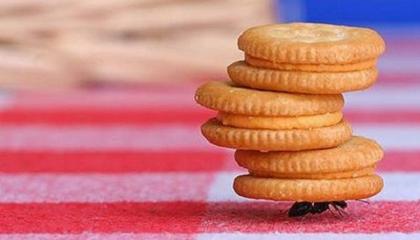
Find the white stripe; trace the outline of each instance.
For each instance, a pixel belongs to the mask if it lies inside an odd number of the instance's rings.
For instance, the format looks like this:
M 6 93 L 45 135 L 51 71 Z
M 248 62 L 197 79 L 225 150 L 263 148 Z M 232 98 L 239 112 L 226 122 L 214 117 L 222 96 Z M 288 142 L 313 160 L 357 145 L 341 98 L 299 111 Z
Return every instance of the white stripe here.
M 395 150 L 398 149 L 405 150 L 416 149 L 420 149 L 420 142 L 419 138 L 420 134 L 420 125 L 409 125 L 387 124 L 352 124 L 353 130 L 354 135 L 359 135 L 368 137 L 374 139 L 379 142 L 384 149 L 391 149 Z
M 17 125 L 10 125 L 4 124 L 0 126 L 0 150 L 58 150 L 62 151 L 71 150 L 167 150 L 182 149 L 186 150 L 193 149 L 210 150 L 218 147 L 209 144 L 201 134 L 198 126 L 172 125 L 134 126 L 127 125 L 119 126 L 111 126 L 79 125 L 75 126 Z M 417 137 L 420 136 L 420 125 L 374 124 L 353 124 L 354 134 L 365 136 L 378 140 L 386 149 L 420 149 L 420 142 Z
M 6 109 L 11 107 L 13 104 L 14 96 L 9 93 L 3 92 L 0 91 L 0 110 Z
M 373 197 L 373 200 L 391 200 L 395 201 L 400 200 L 404 201 L 405 200 L 407 201 L 411 200 L 415 201 L 420 200 L 420 173 L 395 172 L 389 173 L 380 174 L 384 180 L 384 187 L 380 194 Z
M 144 93 L 134 96 L 134 94 L 116 94 L 115 96 L 111 94 L 95 94 L 91 96 L 81 95 L 79 98 L 78 94 L 63 97 L 47 96 L 27 96 L 22 99 L 18 99 L 19 107 L 34 109 L 41 109 L 90 108 L 123 109 L 156 108 L 183 107 L 199 109 L 204 109 L 193 100 L 194 90 L 182 91 L 182 93 L 172 92 L 171 93 L 151 91 L 150 93 Z M 392 109 L 392 107 L 405 107 L 420 106 L 420 95 L 413 91 L 412 85 L 395 87 L 383 86 L 379 83 L 364 91 L 345 93 L 346 99 L 346 107 L 354 108 L 359 107 L 363 108 L 380 107 L 384 109 Z M 0 105 L 10 105 L 11 97 L 5 93 L 0 94 Z M 418 73 L 420 69 L 416 69 Z
M 398 56 L 392 55 L 388 55 L 388 56 L 381 58 L 378 62 L 378 66 L 380 71 L 383 72 L 419 72 L 420 60 L 419 56 L 410 56 L 404 55 Z
M 137 239 L 146 240 L 159 240 L 164 239 L 183 240 L 188 239 L 189 235 L 185 234 L 159 233 L 140 233 L 136 234 L 132 233 L 113 233 L 109 234 L 95 233 L 83 233 L 81 234 L 0 234 L 0 240 L 139 240 Z
M 208 186 L 211 181 L 212 174 L 202 174 L 184 173 L 127 174 L 61 174 L 57 175 L 51 174 L 0 174 L 0 202 L 16 202 L 20 203 L 27 202 L 107 202 L 132 201 L 201 201 L 206 199 Z
M 154 108 L 183 107 L 198 109 L 202 107 L 195 103 L 193 99 L 194 91 L 188 90 L 181 93 L 172 92 L 168 93 L 152 92 L 135 96 L 132 94 L 123 95 L 99 94 L 87 97 L 82 95 L 79 99 L 77 94 L 66 96 L 66 98 L 58 97 L 29 96 L 25 98 L 17 100 L 20 108 L 41 109 L 89 108 L 124 109 Z M 345 93 L 346 99 L 346 107 L 353 108 L 366 108 L 374 110 L 372 107 L 378 107 L 384 109 L 390 109 L 397 107 L 403 107 L 407 108 L 420 106 L 420 95 L 413 91 L 411 86 L 399 86 L 398 88 L 386 86 L 382 87 L 380 83 L 367 90 L 355 92 Z M 0 107 L 4 108 L 11 105 L 13 97 L 6 93 L 0 93 Z
M 206 141 L 200 134 L 199 126 L 194 127 L 178 125 L 146 126 L 131 126 L 127 125 L 121 126 L 65 126 L 27 125 L 23 126 L 15 125 L 0 125 L 0 149 L 13 149 L 40 150 L 44 149 L 65 150 L 81 150 L 85 149 L 92 150 L 156 150 L 179 149 L 191 149 L 191 147 L 198 149 L 209 149 L 210 145 Z
M 216 174 L 213 180 L 209 189 L 207 201 L 216 201 L 214 202 L 223 201 L 246 201 L 247 199 L 239 196 L 234 192 L 233 187 L 233 181 L 236 176 L 243 174 L 245 174 L 246 170 L 243 171 L 245 172 L 220 172 Z
M 194 90 L 190 89 L 186 91 L 180 89 L 181 93 L 175 92 L 158 92 L 155 90 L 148 93 L 141 93 L 135 96 L 133 93 L 109 94 L 105 93 L 92 95 L 87 96 L 83 94 L 66 95 L 65 97 L 47 96 L 23 96 L 23 99 L 17 99 L 20 108 L 41 109 L 57 109 L 76 108 L 121 109 L 157 108 L 184 107 L 198 109 L 204 109 L 193 100 Z M 383 109 L 391 109 L 394 107 L 404 107 L 408 108 L 413 106 L 420 107 L 420 95 L 413 91 L 412 85 L 395 87 L 383 86 L 379 83 L 364 91 L 345 93 L 346 99 L 346 107 L 355 108 L 359 107 L 364 108 L 379 107 Z M 10 105 L 12 97 L 3 92 L 0 96 L 0 106 L 4 105 L 6 106 Z M 395 74 L 394 71 L 389 73 Z M 420 69 L 416 69 L 418 73 Z
M 199 240 L 218 240 L 220 239 L 229 240 L 233 239 L 238 240 L 301 240 L 309 239 L 314 240 L 322 240 L 326 239 L 331 240 L 352 240 L 356 239 L 361 240 L 371 240 L 375 239 L 380 240 L 411 240 L 420 239 L 420 233 L 412 233 L 408 234 L 400 233 L 384 233 L 366 234 L 344 233 L 204 233 L 198 235 L 196 239 Z
M 390 111 L 394 109 L 398 110 L 402 108 L 407 109 L 420 109 L 420 94 L 408 87 L 402 87 L 394 88 L 376 86 L 372 88 L 364 91 L 354 92 L 344 94 L 346 104 L 344 109 L 365 109 L 373 111 L 378 110 L 386 110 Z
M 23 95 L 18 101 L 20 107 L 35 109 L 46 109 L 87 108 L 125 109 L 152 108 L 161 107 L 190 106 L 194 106 L 198 107 L 193 100 L 194 92 L 195 91 L 192 87 L 188 86 L 185 88 L 179 88 L 175 90 L 168 91 L 162 90 L 146 90 L 124 91 L 108 91 L 88 92 L 78 91 L 61 94 L 56 94 L 52 93 L 47 95 L 43 94 Z
M 236 195 L 231 187 L 234 177 L 242 173 L 233 172 L 211 173 L 181 173 L 119 174 L 0 174 L 0 202 L 107 202 L 132 201 L 201 201 L 205 200 L 212 201 L 245 201 L 246 199 Z M 400 200 L 413 201 L 420 200 L 420 173 L 388 173 L 381 174 L 385 182 L 384 190 L 373 199 L 377 200 L 386 200 L 395 201 Z
M 383 177 L 385 183 L 384 188 L 381 193 L 374 197 L 373 200 L 387 200 L 394 201 L 401 200 L 412 201 L 420 200 L 420 173 L 391 173 L 379 173 Z M 245 174 L 245 170 L 244 172 L 225 172 L 216 174 L 216 175 L 210 188 L 208 196 L 208 201 L 248 201 L 246 199 L 236 195 L 232 188 L 232 184 L 235 176 Z

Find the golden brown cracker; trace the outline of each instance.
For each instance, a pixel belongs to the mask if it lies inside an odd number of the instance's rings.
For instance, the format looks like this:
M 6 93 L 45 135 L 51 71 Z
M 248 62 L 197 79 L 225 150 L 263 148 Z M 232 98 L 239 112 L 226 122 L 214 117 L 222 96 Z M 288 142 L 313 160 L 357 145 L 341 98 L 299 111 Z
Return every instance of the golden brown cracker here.
M 383 179 L 377 175 L 372 175 L 354 178 L 340 179 L 285 179 L 269 178 L 255 177 L 248 175 L 243 175 L 235 178 L 233 188 L 238 195 L 249 198 L 259 199 L 293 201 L 305 201 L 316 202 L 337 201 L 359 199 L 363 199 L 368 198 L 380 192 L 383 186 Z
M 213 81 L 205 84 L 198 88 L 195 95 L 195 99 L 199 104 L 211 109 L 229 113 L 257 116 L 290 116 L 313 115 L 340 111 L 345 103 L 342 94 L 326 95 L 296 94 L 255 90 L 236 86 L 229 82 L 223 82 Z
M 256 67 L 263 68 L 280 70 L 289 71 L 295 71 L 318 72 L 337 72 L 354 71 L 372 68 L 376 67 L 377 59 L 369 59 L 365 61 L 361 62 L 352 63 L 346 64 L 337 64 L 333 65 L 323 64 L 302 64 L 280 63 L 272 62 L 268 60 L 258 58 L 245 54 L 245 62 L 250 65 Z
M 262 68 L 251 66 L 242 61 L 238 61 L 228 66 L 228 73 L 232 81 L 238 85 L 251 88 L 265 90 L 317 94 L 334 94 L 365 89 L 374 84 L 377 78 L 378 72 L 376 68 L 372 68 L 356 71 L 339 72 L 289 71 Z
M 250 175 L 257 177 L 277 178 L 284 179 L 335 179 L 352 178 L 365 176 L 374 174 L 376 165 L 356 170 L 347 171 L 339 172 L 317 173 L 293 173 L 273 172 L 253 170 L 249 170 Z
M 331 126 L 336 124 L 341 121 L 343 116 L 341 112 L 328 113 L 316 115 L 304 116 L 289 117 L 285 116 L 273 117 L 269 117 L 251 116 L 218 112 L 217 118 L 223 125 L 236 127 L 240 128 L 259 129 L 271 129 L 275 130 L 286 129 L 306 129 L 322 127 Z
M 255 171 L 280 173 L 287 174 L 303 174 L 326 173 L 352 171 L 365 168 L 374 165 L 383 158 L 383 151 L 380 146 L 373 140 L 366 138 L 357 136 L 353 136 L 350 140 L 334 148 L 311 150 L 295 152 L 266 152 L 238 150 L 235 153 L 235 159 L 239 166 Z
M 326 24 L 300 23 L 290 23 L 286 24 L 273 24 L 253 27 L 243 32 L 238 40 L 238 47 L 247 54 L 256 58 L 268 60 L 274 63 L 303 64 L 313 64 L 342 65 L 368 61 L 376 58 L 383 53 L 385 49 L 385 45 L 384 41 L 378 33 L 371 29 L 332 25 Z
M 352 131 L 350 125 L 343 120 L 339 123 L 335 125 L 326 127 L 307 129 L 279 130 L 272 130 L 250 129 L 238 128 L 226 126 L 220 123 L 217 119 L 213 118 L 202 125 L 201 129 L 202 133 L 208 141 L 216 145 L 229 148 L 249 150 L 274 151 L 295 151 L 311 149 L 317 149 L 334 147 L 339 145 L 351 138 Z

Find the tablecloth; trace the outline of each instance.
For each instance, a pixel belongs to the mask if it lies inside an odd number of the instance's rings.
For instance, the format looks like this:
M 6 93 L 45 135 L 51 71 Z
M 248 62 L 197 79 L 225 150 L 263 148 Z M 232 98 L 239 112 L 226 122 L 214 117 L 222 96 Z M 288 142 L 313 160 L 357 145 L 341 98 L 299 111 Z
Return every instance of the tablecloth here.
M 199 125 L 215 113 L 194 104 L 193 96 L 197 83 L 154 85 L 150 84 L 133 88 L 108 88 L 47 92 L 2 92 L 0 99 L 0 239 L 304 239 L 420 239 L 420 42 L 410 37 L 387 39 L 388 51 L 380 63 L 381 74 L 376 86 L 366 91 L 346 94 L 345 116 L 352 124 L 355 134 L 375 138 L 385 148 L 385 157 L 378 168 L 386 183 L 383 191 L 367 203 L 349 200 L 348 215 L 338 217 L 330 213 L 296 219 L 287 218 L 285 211 L 293 203 L 250 200 L 236 196 L 231 188 L 234 176 L 246 172 L 235 165 L 232 151 L 208 144 L 201 135 Z

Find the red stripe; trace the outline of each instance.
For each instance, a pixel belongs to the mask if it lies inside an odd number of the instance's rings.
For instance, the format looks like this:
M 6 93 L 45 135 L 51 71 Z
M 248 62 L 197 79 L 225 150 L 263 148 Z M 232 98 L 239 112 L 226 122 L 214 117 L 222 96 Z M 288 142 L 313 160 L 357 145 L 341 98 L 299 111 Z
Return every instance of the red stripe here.
M 11 95 L 13 107 L 19 109 L 57 110 L 70 109 L 83 109 L 87 110 L 96 109 L 114 109 L 112 110 L 128 109 L 147 108 L 152 109 L 157 107 L 174 106 L 195 106 L 193 98 L 196 86 L 188 85 L 184 85 L 171 88 L 153 89 L 132 89 L 94 90 L 73 90 L 58 92 L 22 92 Z
M 384 171 L 402 171 L 407 172 L 420 171 L 420 151 L 416 150 L 418 151 L 386 151 L 386 152 L 383 159 L 380 163 L 379 162 L 378 169 Z
M 176 108 L 158 109 L 143 109 L 140 107 L 137 109 L 81 109 L 56 109 L 52 110 L 30 109 L 8 109 L 0 112 L 0 123 L 24 124 L 27 123 L 44 123 L 61 125 L 80 124 L 119 124 L 123 123 L 130 124 L 154 124 L 171 123 L 194 124 L 198 124 L 203 122 L 209 118 L 214 116 L 215 112 L 203 108 L 197 107 Z
M 33 204 L 0 204 L 0 233 L 68 233 L 97 232 L 110 233 L 114 232 L 157 233 L 165 232 L 176 233 L 193 233 L 197 231 L 206 208 L 205 202 L 159 202 L 157 203 L 118 203 L 96 204 L 80 203 L 58 204 L 51 203 Z
M 216 147 L 214 151 L 167 151 L 161 152 L 135 151 L 131 152 L 123 151 L 88 152 L 90 151 L 64 152 L 12 151 L 0 151 L 0 172 L 11 173 L 21 173 L 25 172 L 32 173 L 48 172 L 77 173 L 87 173 L 91 172 L 106 173 L 152 172 L 175 172 L 179 171 L 188 172 L 211 172 L 224 170 L 231 171 L 244 170 L 237 166 L 233 158 L 233 152 L 219 151 Z M 420 171 L 420 151 L 386 151 L 384 159 L 378 164 L 378 169 L 382 171 L 395 171 L 416 172 Z
M 395 38 L 395 33 L 389 36 L 387 36 L 387 47 L 386 54 L 404 55 L 416 54 L 420 53 L 419 48 L 420 50 L 420 42 L 416 36 L 419 33 L 414 33 L 413 37 L 413 33 L 410 29 L 410 32 L 406 32 L 402 34 L 398 34 L 398 38 Z
M 124 109 L 117 110 L 113 109 L 72 109 L 50 110 L 28 109 L 11 109 L 0 112 L 0 123 L 23 124 L 29 124 L 42 123 L 58 125 L 87 124 L 187 124 L 193 124 L 198 125 L 216 114 L 214 111 L 209 110 L 198 107 L 186 107 L 182 109 L 178 108 L 144 109 L 140 108 L 136 110 Z M 351 109 L 344 112 L 348 120 L 355 123 L 412 123 L 416 124 L 420 123 L 420 110 L 415 109 L 409 110 L 400 110 L 396 109 L 386 110 L 373 110 Z
M 40 152 L 20 151 L 16 152 L 0 151 L 0 172 L 12 173 L 23 172 L 89 172 L 109 173 L 132 172 L 153 172 L 182 171 L 191 172 L 206 171 L 208 172 L 222 170 L 229 159 L 229 153 L 214 150 L 210 152 L 192 151 L 174 151 L 152 152 L 54 152 Z
M 31 204 L 0 204 L 0 233 L 81 233 L 87 231 L 109 233 L 113 232 L 154 233 L 164 232 L 169 233 L 228 232 L 333 232 L 341 233 L 346 232 L 362 233 L 401 232 L 406 233 L 420 231 L 420 201 L 410 202 L 406 201 L 392 202 L 383 201 L 366 204 L 351 201 L 347 210 L 350 216 L 336 217 L 329 212 L 316 216 L 309 216 L 304 219 L 291 219 L 286 217 L 285 210 L 290 207 L 290 203 L 282 203 L 254 201 L 252 202 L 219 202 L 206 204 L 202 202 L 109 203 L 101 204 L 76 203 L 58 204 L 51 203 Z
M 399 109 L 378 110 L 374 109 L 370 110 L 354 109 L 349 110 L 345 110 L 345 118 L 351 122 L 358 123 L 382 123 L 405 124 L 420 124 L 420 109 L 416 109 L 408 110 L 403 109 L 399 110 Z
M 396 86 L 407 87 L 407 85 L 419 85 L 420 83 L 420 73 L 415 72 L 413 73 L 380 73 L 379 78 L 377 82 L 378 85 L 391 85 Z

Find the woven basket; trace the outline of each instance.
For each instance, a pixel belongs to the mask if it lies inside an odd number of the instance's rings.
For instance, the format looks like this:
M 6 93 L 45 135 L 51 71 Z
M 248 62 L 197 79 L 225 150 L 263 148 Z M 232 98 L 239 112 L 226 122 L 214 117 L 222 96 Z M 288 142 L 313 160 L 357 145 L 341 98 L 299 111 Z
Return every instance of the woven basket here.
M 65 88 L 82 86 L 93 83 L 134 84 L 141 82 L 169 82 L 192 81 L 213 76 L 225 76 L 226 65 L 233 61 L 242 57 L 236 46 L 236 38 L 244 28 L 254 25 L 272 22 L 271 5 L 270 1 L 236 0 L 221 1 L 213 0 L 196 1 L 192 0 L 118 0 L 96 1 L 68 0 L 55 1 L 41 0 L 6 0 L 0 2 L 0 88 Z

